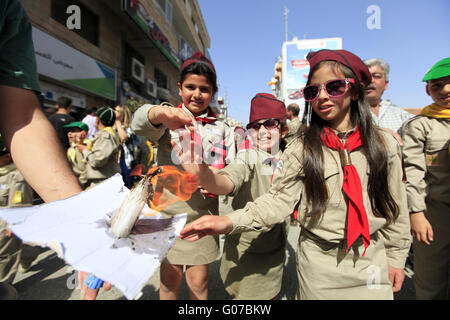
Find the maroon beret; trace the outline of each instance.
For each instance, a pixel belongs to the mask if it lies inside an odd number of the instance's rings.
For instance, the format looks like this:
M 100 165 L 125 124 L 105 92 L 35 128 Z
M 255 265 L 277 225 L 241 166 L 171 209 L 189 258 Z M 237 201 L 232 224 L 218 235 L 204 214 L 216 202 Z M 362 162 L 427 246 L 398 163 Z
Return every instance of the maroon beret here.
M 371 73 L 369 71 L 367 67 L 364 63 L 359 57 L 348 51 L 344 50 L 334 50 L 325 49 L 314 52 L 310 52 L 307 57 L 310 64 L 310 71 L 319 63 L 323 61 L 330 60 L 339 62 L 348 67 L 352 70 L 360 82 L 366 86 L 370 84 L 372 81 Z
M 286 121 L 286 108 L 284 103 L 276 98 L 274 95 L 266 93 L 257 93 L 251 101 L 251 107 L 250 114 L 249 123 L 259 120 L 264 119 L 276 118 L 282 121 Z
M 196 51 L 192 56 L 185 60 L 181 68 L 180 72 L 181 72 L 188 66 L 194 63 L 203 63 L 207 65 L 212 69 L 215 74 L 216 72 L 214 66 L 210 60 L 206 57 L 204 55 L 201 51 Z

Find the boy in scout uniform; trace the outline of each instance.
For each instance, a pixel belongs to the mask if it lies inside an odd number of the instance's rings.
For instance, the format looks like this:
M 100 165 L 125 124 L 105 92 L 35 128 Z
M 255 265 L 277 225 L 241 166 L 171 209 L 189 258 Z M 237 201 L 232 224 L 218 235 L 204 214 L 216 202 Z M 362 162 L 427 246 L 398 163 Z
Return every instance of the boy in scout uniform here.
M 15 292 L 11 285 L 18 269 L 23 269 L 20 271 L 26 271 L 33 261 L 37 256 L 39 252 L 38 248 L 22 244 L 22 241 L 8 230 L 6 222 L 0 219 L 0 283 L 3 283 L 3 287 L 9 286 L 9 292 Z M 33 191 L 24 179 L 22 175 L 17 169 L 12 160 L 11 155 L 4 144 L 0 133 L 0 207 L 15 207 L 27 205 L 32 205 L 33 199 Z
M 280 144 L 281 140 L 288 132 L 286 124 L 286 109 L 284 103 L 278 100 L 272 94 L 257 93 L 251 102 L 251 109 L 249 122 L 247 129 L 251 139 L 243 141 L 235 161 L 215 174 L 205 163 L 191 171 L 191 164 L 184 167 L 194 174 L 199 174 L 201 185 L 210 192 L 216 194 L 233 196 L 232 205 L 232 210 L 243 209 L 247 202 L 253 201 L 268 191 L 279 160 L 281 156 Z M 221 261 L 220 274 L 227 292 L 236 299 L 255 300 L 267 300 L 276 298 L 281 288 L 284 262 L 285 262 L 286 224 L 280 223 L 266 233 L 254 231 L 226 236 L 224 244 L 224 250 Z M 187 153 L 186 160 L 190 157 Z
M 92 148 L 90 149 L 88 145 L 81 141 L 76 142 L 77 149 L 81 153 L 86 164 L 84 171 L 79 176 L 80 181 L 86 181 L 85 186 L 90 187 L 103 181 L 111 177 L 115 174 L 121 172 L 119 164 L 120 141 L 118 136 L 112 127 L 115 121 L 115 114 L 113 109 L 108 107 L 101 107 L 96 113 L 96 126 L 99 130 L 94 135 L 92 141 Z
M 80 121 L 76 121 L 62 127 L 66 129 L 70 147 L 67 150 L 67 157 L 74 173 L 78 178 L 82 186 L 85 186 L 87 182 L 85 176 L 81 174 L 86 170 L 86 161 L 83 157 L 83 154 L 78 150 L 77 146 L 77 142 L 79 142 L 86 145 L 88 150 L 92 150 L 92 142 L 90 139 L 86 139 L 89 129 L 88 125 Z
M 414 279 L 417 299 L 448 299 L 448 282 L 450 255 L 450 146 L 450 58 L 445 58 L 434 65 L 426 74 L 423 79 L 426 83 L 426 92 L 435 102 L 423 109 L 420 115 L 407 122 L 403 128 L 403 152 L 407 183 L 408 208 L 410 213 L 411 229 L 414 239 Z

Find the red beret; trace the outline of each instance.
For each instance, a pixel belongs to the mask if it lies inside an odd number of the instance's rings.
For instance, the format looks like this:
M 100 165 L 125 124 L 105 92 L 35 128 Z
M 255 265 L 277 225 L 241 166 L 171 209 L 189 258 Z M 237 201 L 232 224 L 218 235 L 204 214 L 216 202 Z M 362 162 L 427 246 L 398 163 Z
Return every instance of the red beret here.
M 366 86 L 370 84 L 372 80 L 371 75 L 367 67 L 359 57 L 348 51 L 344 50 L 334 50 L 325 49 L 314 52 L 310 52 L 307 57 L 310 64 L 310 71 L 319 63 L 323 61 L 330 60 L 339 62 L 348 67 L 352 70 L 360 82 Z
M 212 69 L 215 74 L 216 72 L 214 66 L 210 60 L 206 57 L 204 55 L 201 51 L 196 51 L 192 56 L 185 60 L 181 68 L 180 72 L 182 72 L 185 68 L 191 64 L 196 63 L 203 63 L 207 65 Z
M 259 120 L 264 119 L 276 118 L 282 121 L 286 121 L 286 108 L 283 102 L 277 99 L 274 95 L 266 93 L 257 93 L 251 101 L 251 107 L 249 123 Z

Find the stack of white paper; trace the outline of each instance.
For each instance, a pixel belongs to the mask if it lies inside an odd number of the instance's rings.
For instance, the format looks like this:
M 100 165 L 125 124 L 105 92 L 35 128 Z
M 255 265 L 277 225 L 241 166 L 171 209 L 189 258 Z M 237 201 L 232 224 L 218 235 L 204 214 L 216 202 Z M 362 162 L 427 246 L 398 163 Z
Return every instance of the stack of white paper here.
M 140 234 L 133 234 L 123 239 L 117 239 L 108 231 L 110 218 L 119 208 L 129 191 L 124 185 L 121 175 L 117 174 L 104 182 L 75 196 L 66 199 L 31 207 L 0 209 L 0 217 L 6 221 L 13 233 L 26 242 L 31 242 L 52 248 L 62 258 L 77 270 L 89 272 L 117 287 L 129 299 L 135 298 L 148 280 L 159 266 L 161 261 L 174 243 L 186 221 L 186 214 L 181 214 L 171 218 L 165 218 L 158 213 L 150 217 L 141 216 L 137 223 L 136 229 Z M 146 205 L 143 212 L 151 210 Z

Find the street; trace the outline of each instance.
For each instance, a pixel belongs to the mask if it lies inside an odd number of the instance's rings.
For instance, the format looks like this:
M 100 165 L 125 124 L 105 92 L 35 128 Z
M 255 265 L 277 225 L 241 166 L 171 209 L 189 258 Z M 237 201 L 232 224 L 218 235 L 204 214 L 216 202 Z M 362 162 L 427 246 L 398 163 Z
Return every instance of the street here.
M 80 292 L 76 287 L 76 283 L 77 279 L 76 272 L 55 254 L 52 250 L 41 248 L 41 252 L 38 258 L 26 273 L 18 273 L 13 284 L 19 293 L 19 300 L 80 300 Z M 295 255 L 296 245 L 298 239 L 300 228 L 291 226 L 289 230 L 285 268 L 280 297 L 281 300 L 294 300 L 296 295 L 298 285 L 297 280 Z M 209 300 L 231 300 L 224 288 L 219 274 L 220 258 L 210 265 L 209 290 Z M 159 300 L 159 271 L 156 271 L 143 289 L 140 300 Z M 402 290 L 394 295 L 396 300 L 415 300 L 415 295 L 412 279 L 412 272 L 407 266 L 405 279 Z M 120 291 L 114 287 L 109 291 L 101 290 L 98 296 L 98 300 L 124 300 L 126 299 Z M 180 291 L 180 299 L 186 300 L 189 299 L 186 283 L 183 281 Z

